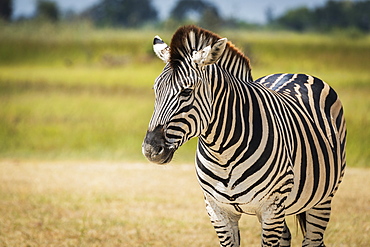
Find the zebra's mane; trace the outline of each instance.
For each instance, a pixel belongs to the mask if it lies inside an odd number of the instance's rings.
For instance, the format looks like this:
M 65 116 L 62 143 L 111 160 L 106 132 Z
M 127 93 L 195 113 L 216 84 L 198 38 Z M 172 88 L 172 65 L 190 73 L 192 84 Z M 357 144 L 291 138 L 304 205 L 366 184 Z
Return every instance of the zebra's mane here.
M 187 25 L 179 28 L 175 33 L 172 38 L 170 46 L 170 64 L 172 68 L 176 69 L 180 65 L 179 62 L 181 61 L 185 61 L 191 57 L 193 51 L 198 51 L 204 48 L 209 45 L 213 44 L 221 38 L 220 36 L 214 33 L 204 29 L 198 27 L 193 25 Z M 239 61 L 236 65 L 244 67 L 244 70 L 237 69 L 234 71 L 229 71 L 233 74 L 240 79 L 245 80 L 251 80 L 250 70 L 250 60 L 228 40 L 225 52 L 217 63 L 222 67 L 227 65 L 230 58 L 234 59 L 239 58 L 233 61 Z M 245 71 L 247 75 L 242 75 L 239 71 Z

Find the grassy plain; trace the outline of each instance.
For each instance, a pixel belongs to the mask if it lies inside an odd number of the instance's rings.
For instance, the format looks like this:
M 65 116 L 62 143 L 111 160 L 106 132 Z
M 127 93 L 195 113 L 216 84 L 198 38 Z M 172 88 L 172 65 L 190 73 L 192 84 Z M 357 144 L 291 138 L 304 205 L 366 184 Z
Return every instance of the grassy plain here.
M 192 163 L 194 158 L 195 140 L 180 148 L 175 158 L 176 165 L 161 167 L 148 164 L 141 155 L 141 143 L 151 116 L 154 100 L 152 89 L 153 81 L 163 67 L 163 63 L 154 57 L 151 48 L 152 37 L 157 34 L 169 42 L 173 31 L 139 30 L 97 30 L 87 26 L 43 25 L 37 26 L 0 26 L 0 246 L 217 246 L 217 238 L 205 212 L 202 194 L 195 177 L 193 166 L 179 164 Z M 229 38 L 251 58 L 255 78 L 271 73 L 286 72 L 305 72 L 322 78 L 336 89 L 344 104 L 348 128 L 347 160 L 349 166 L 370 167 L 370 70 L 370 36 L 355 39 L 312 34 L 270 33 L 239 31 L 225 31 L 220 34 Z M 333 214 L 326 236 L 328 246 L 369 246 L 370 217 L 369 170 L 365 168 L 348 168 L 345 178 L 333 202 Z M 255 217 L 243 216 L 241 223 L 241 232 L 244 246 L 259 246 L 259 225 Z M 299 246 L 302 239 L 295 228 L 294 220 L 290 217 L 289 221 L 294 237 L 293 246 Z
M 25 162 L 3 161 L 0 164 L 0 246 L 28 246 L 32 247 L 55 246 L 133 246 L 139 247 L 154 246 L 200 246 L 205 247 L 218 246 L 218 240 L 206 212 L 202 194 L 195 177 L 193 166 L 179 164 L 164 166 L 136 163 L 82 162 Z M 327 246 L 354 247 L 367 247 L 370 242 L 370 197 L 368 188 L 370 187 L 370 170 L 363 168 L 348 168 L 345 178 L 333 202 L 332 216 L 325 237 Z M 260 226 L 255 216 L 243 216 L 240 223 L 242 242 L 242 246 L 260 246 Z M 294 218 L 289 217 L 288 221 L 293 237 L 292 246 L 300 246 L 302 237 L 294 222 Z
M 25 25 L 1 25 L 0 33 L 0 159 L 43 160 L 93 160 L 144 161 L 141 152 L 141 144 L 152 112 L 154 101 L 152 87 L 154 80 L 164 66 L 153 54 L 151 44 L 152 37 L 158 34 L 169 43 L 174 30 L 129 30 L 95 29 L 85 25 L 50 25 L 44 24 L 36 27 Z M 312 74 L 326 81 L 335 88 L 344 104 L 348 128 L 348 143 L 347 147 L 348 165 L 366 167 L 370 166 L 370 74 L 369 67 L 370 59 L 370 37 L 366 36 L 355 39 L 348 37 L 311 34 L 298 34 L 279 32 L 224 31 L 219 33 L 229 38 L 251 58 L 254 79 L 270 73 L 287 72 L 302 72 Z M 174 159 L 178 162 L 193 162 L 196 141 L 192 141 L 180 149 Z

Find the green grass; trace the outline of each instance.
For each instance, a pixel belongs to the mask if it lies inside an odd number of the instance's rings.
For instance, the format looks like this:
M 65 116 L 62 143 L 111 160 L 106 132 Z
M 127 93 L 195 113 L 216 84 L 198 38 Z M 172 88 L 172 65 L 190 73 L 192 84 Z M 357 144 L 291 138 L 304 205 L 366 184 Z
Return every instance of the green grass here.
M 55 25 L 44 24 L 37 28 L 29 24 L 22 25 L 2 25 L 0 31 L 0 159 L 114 160 L 137 161 L 144 161 L 141 152 L 141 144 L 152 113 L 154 102 L 152 87 L 155 78 L 159 75 L 164 64 L 154 56 L 151 47 L 151 42 L 154 35 L 159 34 L 166 42 L 170 43 L 172 31 L 94 29 L 87 25 L 70 26 L 65 24 Z M 221 35 L 227 37 L 251 57 L 254 78 L 273 73 L 286 72 L 302 72 L 314 75 L 328 82 L 338 93 L 344 105 L 348 130 L 347 160 L 349 166 L 370 166 L 370 116 L 370 73 L 368 68 L 370 53 L 370 38 L 366 36 L 360 39 L 341 38 L 312 34 L 303 34 L 236 31 L 224 31 Z M 180 149 L 175 157 L 175 162 L 193 162 L 196 143 L 195 139 Z
M 218 240 L 206 212 L 201 190 L 196 180 L 193 165 L 176 165 L 158 166 L 150 164 L 95 162 L 82 163 L 78 162 L 17 162 L 1 161 L 0 166 L 0 246 L 12 246 L 135 246 L 139 247 L 150 246 L 200 246 L 207 247 L 218 245 Z M 361 168 L 349 168 L 337 194 L 334 198 L 331 219 L 325 234 L 326 246 L 350 246 L 363 247 L 368 246 L 370 239 L 369 231 L 370 223 L 368 208 L 370 201 L 368 194 L 370 170 Z M 260 225 L 256 217 L 243 215 L 240 222 L 242 246 L 260 246 Z M 301 246 L 302 237 L 292 217 L 288 217 L 288 224 L 292 233 L 292 246 Z

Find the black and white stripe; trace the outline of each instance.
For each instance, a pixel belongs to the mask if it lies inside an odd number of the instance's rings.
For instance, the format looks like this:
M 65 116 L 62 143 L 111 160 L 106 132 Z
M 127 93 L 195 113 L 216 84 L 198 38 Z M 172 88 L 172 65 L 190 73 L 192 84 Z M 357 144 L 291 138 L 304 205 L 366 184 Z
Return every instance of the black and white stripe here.
M 330 215 L 331 201 L 343 177 L 345 165 L 345 149 L 346 131 L 343 110 L 339 98 L 333 89 L 320 79 L 304 74 L 274 74 L 252 81 L 251 71 L 248 59 L 229 42 L 210 32 L 193 26 L 187 26 L 179 29 L 174 35 L 167 55 L 161 50 L 156 52 L 166 63 L 164 70 L 157 79 L 154 86 L 156 97 L 155 108 L 143 146 L 143 152 L 151 161 L 162 164 L 170 161 L 175 150 L 192 137 L 199 137 L 196 155 L 196 169 L 198 180 L 204 192 L 207 210 L 219 238 L 221 246 L 239 246 L 240 240 L 238 223 L 241 213 L 257 215 L 262 227 L 261 246 L 290 246 L 290 232 L 285 222 L 285 215 L 297 215 L 300 224 L 305 235 L 303 246 L 324 246 L 323 237 Z M 164 42 L 160 40 L 162 47 Z

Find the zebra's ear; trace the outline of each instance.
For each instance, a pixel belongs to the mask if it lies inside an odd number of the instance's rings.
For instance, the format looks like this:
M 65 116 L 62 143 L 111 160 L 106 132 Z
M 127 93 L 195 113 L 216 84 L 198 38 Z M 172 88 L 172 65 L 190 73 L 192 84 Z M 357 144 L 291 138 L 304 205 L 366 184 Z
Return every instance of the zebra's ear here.
M 215 43 L 206 47 L 199 51 L 195 51 L 194 50 L 192 59 L 194 63 L 198 64 L 203 66 L 213 64 L 220 58 L 224 51 L 227 43 L 227 38 L 223 38 L 221 39 L 220 39 Z
M 166 63 L 169 61 L 170 55 L 169 47 L 159 36 L 155 36 L 153 42 L 153 49 L 156 55 L 162 60 Z

